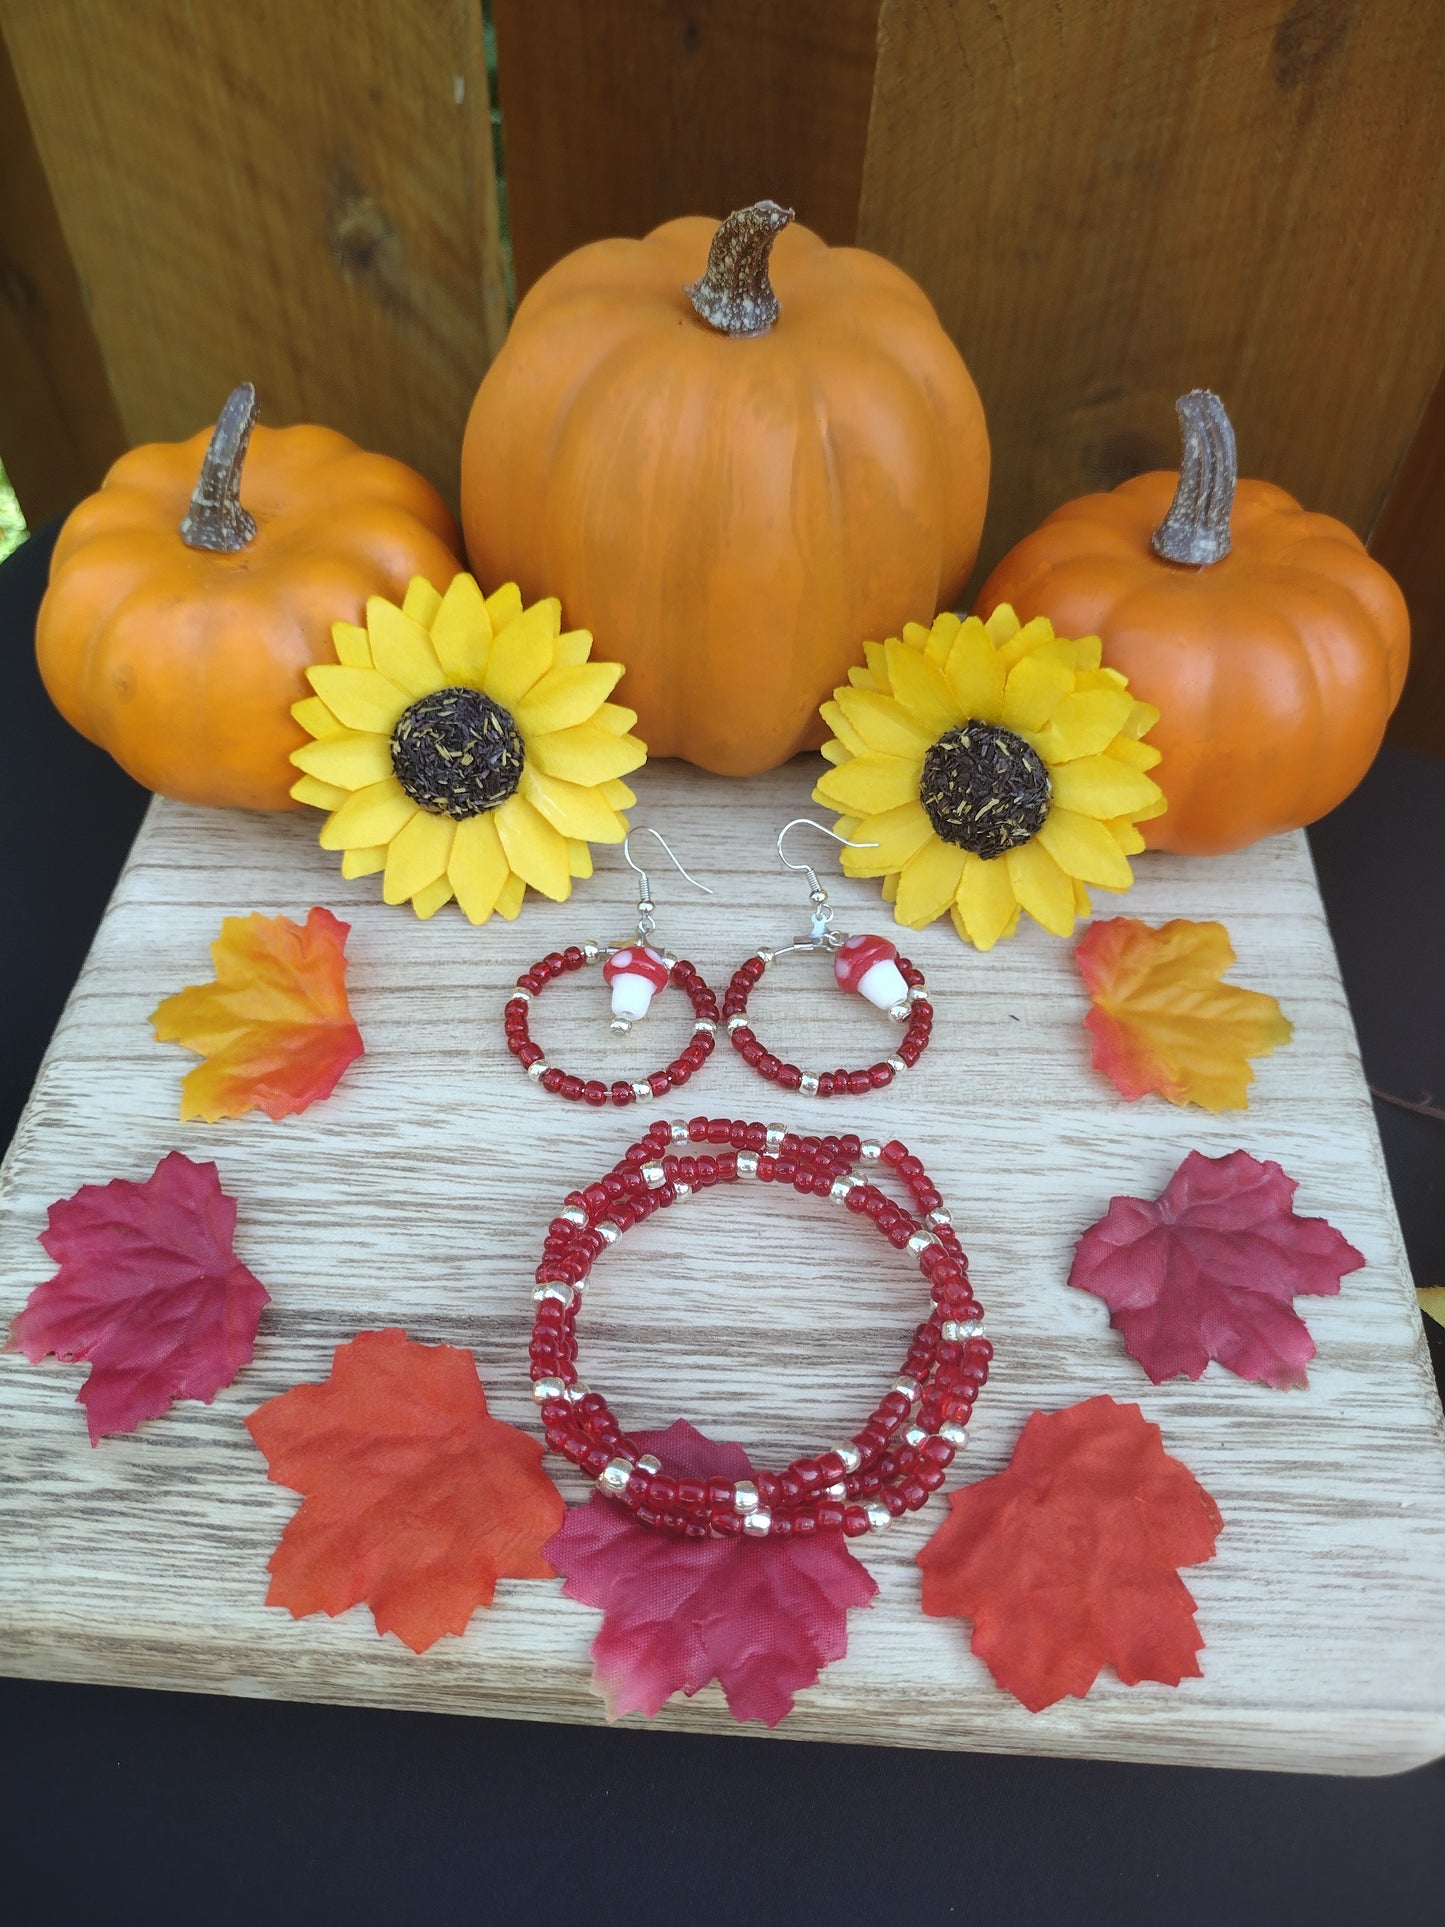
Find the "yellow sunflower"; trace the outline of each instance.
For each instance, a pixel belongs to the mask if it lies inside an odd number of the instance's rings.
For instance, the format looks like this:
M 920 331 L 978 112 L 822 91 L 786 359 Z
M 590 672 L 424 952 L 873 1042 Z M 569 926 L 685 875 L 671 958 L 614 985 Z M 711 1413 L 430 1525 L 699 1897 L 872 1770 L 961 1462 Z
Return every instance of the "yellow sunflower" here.
M 459 573 L 442 596 L 422 578 L 413 579 L 400 609 L 378 596 L 368 600 L 366 628 L 338 621 L 332 631 L 337 660 L 306 671 L 315 694 L 294 705 L 292 714 L 314 739 L 291 755 L 302 774 L 290 794 L 331 813 L 320 833 L 321 847 L 343 852 L 342 870 L 349 879 L 382 872 L 387 903 L 410 902 L 419 917 L 429 917 L 454 897 L 472 923 L 518 914 L 527 885 L 557 901 L 569 897 L 573 878 L 591 876 L 590 842 L 621 843 L 635 795 L 621 779 L 645 762 L 646 747 L 629 733 L 637 714 L 607 700 L 624 666 L 589 660 L 593 637 L 584 630 L 561 633 L 559 602 L 548 598 L 524 610 L 517 587 L 509 583 L 485 599 L 472 576 Z
M 1057 638 L 1045 617 L 1021 626 L 1011 607 L 1002 604 L 986 621 L 943 613 L 929 629 L 911 623 L 900 638 L 865 645 L 866 662 L 820 711 L 835 736 L 822 750 L 833 766 L 817 783 L 815 800 L 844 813 L 838 831 L 876 848 L 844 849 L 841 862 L 847 875 L 880 878 L 898 924 L 919 929 L 949 910 L 960 936 L 984 951 L 1015 930 L 1021 908 L 1048 930 L 1065 937 L 1091 908 L 1085 884 L 1120 892 L 1133 882 L 1128 857 L 1145 848 L 1137 823 L 1164 812 L 1165 796 L 1146 772 L 1159 761 L 1159 752 L 1140 740 L 1158 719 L 1158 710 L 1130 696 L 1124 675 L 1101 665 L 1100 640 Z

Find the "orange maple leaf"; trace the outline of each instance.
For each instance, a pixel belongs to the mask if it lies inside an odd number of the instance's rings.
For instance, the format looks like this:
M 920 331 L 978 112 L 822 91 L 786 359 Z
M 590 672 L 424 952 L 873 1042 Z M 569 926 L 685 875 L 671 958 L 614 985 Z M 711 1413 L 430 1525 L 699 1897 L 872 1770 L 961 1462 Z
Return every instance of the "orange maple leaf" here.
M 253 915 L 223 919 L 221 935 L 211 946 L 216 980 L 187 988 L 163 1000 L 150 1016 L 158 1041 L 181 1043 L 208 1060 L 185 1075 L 181 1089 L 180 1118 L 216 1122 L 258 1107 L 277 1120 L 329 1095 L 345 1069 L 363 1050 L 361 1035 L 350 1013 L 345 986 L 345 944 L 350 927 L 324 908 L 313 906 L 303 927 L 285 916 Z
M 566 1505 L 541 1467 L 542 1443 L 490 1416 L 473 1359 L 465 1349 L 412 1342 L 399 1328 L 364 1333 L 337 1348 L 327 1381 L 299 1386 L 265 1403 L 245 1421 L 268 1462 L 270 1479 L 305 1495 L 270 1561 L 268 1601 L 300 1618 L 320 1611 L 334 1617 L 362 1601 L 370 1607 L 379 1633 L 393 1631 L 415 1652 L 423 1652 L 445 1633 L 462 1634 L 476 1607 L 490 1605 L 498 1577 L 545 1579 L 555 1575 L 539 1549 L 562 1525 Z
M 1220 923 L 1176 920 L 1157 928 L 1127 917 L 1095 922 L 1076 946 L 1075 956 L 1093 1005 L 1084 1022 L 1093 1034 L 1093 1062 L 1130 1101 L 1154 1091 L 1176 1104 L 1194 1103 L 1212 1112 L 1248 1108 L 1247 1087 L 1254 1080 L 1249 1061 L 1289 1042 L 1294 1028 L 1272 996 L 1221 982 L 1223 974 L 1236 960 L 1226 929 Z

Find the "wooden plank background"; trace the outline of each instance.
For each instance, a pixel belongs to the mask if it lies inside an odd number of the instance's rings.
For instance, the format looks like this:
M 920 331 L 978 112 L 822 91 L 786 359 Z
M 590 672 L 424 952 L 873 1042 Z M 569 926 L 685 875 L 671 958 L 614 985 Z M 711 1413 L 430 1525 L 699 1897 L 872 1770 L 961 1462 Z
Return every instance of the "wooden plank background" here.
M 415 465 L 455 503 L 457 454 L 469 400 L 506 327 L 480 7 L 472 0 L 341 0 L 322 8 L 278 0 L 141 0 L 121 8 L 102 0 L 0 0 L 0 20 L 62 225 L 89 299 L 126 436 L 131 442 L 182 438 L 210 419 L 235 381 L 254 379 L 266 421 L 319 420 Z
M 819 1104 L 766 1087 L 726 1048 L 663 1114 L 719 1114 L 900 1135 L 923 1155 L 953 1209 L 997 1352 L 952 1485 L 1000 1470 L 1027 1415 L 1103 1392 L 1138 1404 L 1218 1501 L 1226 1523 L 1214 1560 L 1184 1573 L 1206 1642 L 1202 1679 L 1127 1690 L 1112 1677 L 1035 1718 L 992 1684 L 960 1625 L 922 1616 L 915 1554 L 943 1516 L 940 1504 L 858 1547 L 882 1592 L 850 1621 L 850 1653 L 799 1699 L 779 1736 L 1341 1772 L 1390 1772 L 1445 1748 L 1445 1433 L 1352 1032 L 1303 836 L 1205 862 L 1151 854 L 1123 908 L 1155 922 L 1177 915 L 1224 918 L 1240 955 L 1236 979 L 1277 995 L 1296 1025 L 1295 1042 L 1260 1064 L 1249 1112 L 1215 1116 L 1153 1100 L 1125 1104 L 1089 1066 L 1084 997 L 1069 947 L 1032 926 L 985 957 L 963 950 L 946 923 L 908 938 L 938 1012 L 934 1044 L 915 1071 L 875 1100 Z M 594 1113 L 541 1094 L 504 1053 L 499 1011 L 516 972 L 557 944 L 630 929 L 635 881 L 610 851 L 571 904 L 529 902 L 517 923 L 473 930 L 451 909 L 423 926 L 316 848 L 314 815 L 274 818 L 156 804 L 51 1049 L 0 1181 L 0 1321 L 51 1271 L 35 1238 L 50 1203 L 84 1183 L 146 1173 L 168 1148 L 215 1161 L 239 1206 L 238 1251 L 272 1291 L 253 1364 L 208 1407 L 186 1402 L 132 1436 L 88 1446 L 76 1368 L 0 1355 L 0 1668 L 25 1675 L 597 1722 L 586 1651 L 600 1618 L 549 1583 L 503 1582 L 496 1607 L 416 1659 L 362 1610 L 297 1622 L 264 1603 L 267 1558 L 298 1499 L 268 1481 L 242 1420 L 262 1400 L 327 1372 L 334 1347 L 360 1329 L 399 1323 L 419 1339 L 471 1347 L 498 1416 L 536 1429 L 526 1378 L 533 1267 L 544 1226 L 569 1187 L 609 1165 L 654 1110 Z M 599 1264 L 580 1331 L 583 1367 L 630 1425 L 662 1425 L 679 1415 L 773 1463 L 851 1430 L 902 1352 L 924 1301 L 919 1277 L 819 1201 L 748 1188 L 706 1195 L 642 1229 Z M 1307 1390 L 1281 1394 L 1211 1366 L 1199 1383 L 1149 1384 L 1092 1296 L 1065 1288 L 1074 1241 L 1117 1192 L 1154 1196 L 1190 1147 L 1215 1155 L 1243 1146 L 1297 1177 L 1301 1212 L 1325 1214 L 1368 1258 L 1336 1297 L 1302 1301 L 1318 1350 Z M 146 1018 L 163 992 L 209 976 L 209 946 L 224 915 L 256 909 L 302 917 L 319 900 L 349 921 L 349 994 L 368 1049 L 328 1101 L 281 1123 L 178 1124 L 178 1084 L 192 1057 L 154 1042 Z M 656 873 L 659 931 L 719 984 L 748 948 L 800 929 L 803 895 L 772 855 L 776 826 L 805 807 L 816 761 L 732 783 L 665 764 L 641 772 L 637 821 L 657 823 L 718 895 L 701 899 Z M 827 990 L 826 964 L 782 959 L 753 998 L 760 1026 L 806 1065 L 869 1059 L 889 1020 Z M 601 986 L 589 975 L 547 993 L 534 1028 L 557 1062 L 639 1076 L 678 1029 L 666 997 L 633 1038 L 610 1037 Z M 664 1709 L 661 1728 L 740 1733 L 715 1687 Z M 834 883 L 841 927 L 883 928 L 875 885 Z

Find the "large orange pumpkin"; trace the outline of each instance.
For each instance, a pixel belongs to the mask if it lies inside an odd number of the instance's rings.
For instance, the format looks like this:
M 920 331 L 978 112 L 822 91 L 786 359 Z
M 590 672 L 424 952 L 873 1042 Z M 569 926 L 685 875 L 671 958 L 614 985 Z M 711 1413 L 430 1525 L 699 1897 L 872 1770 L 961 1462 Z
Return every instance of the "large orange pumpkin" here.
M 1402 592 L 1349 528 L 1329 516 L 1307 512 L 1285 491 L 1262 481 L 1237 480 L 1233 431 L 1221 403 L 1210 391 L 1193 391 L 1177 403 L 1184 441 L 1181 471 L 1149 473 L 1061 507 L 1004 558 L 989 577 L 974 607 L 984 617 L 1005 602 L 1024 620 L 1046 614 L 1060 633 L 1102 637 L 1105 663 L 1127 675 L 1132 692 L 1161 711 L 1149 739 L 1163 754 L 1154 774 L 1169 801 L 1166 813 L 1141 826 L 1148 845 L 1189 854 L 1216 854 L 1318 819 L 1357 786 L 1374 757 L 1406 676 L 1410 626 Z
M 975 559 L 988 490 L 988 445 L 981 404 L 967 370 L 920 289 L 900 269 L 863 250 L 829 247 L 772 202 L 761 202 L 721 224 L 695 216 L 666 223 L 641 240 L 607 240 L 582 248 L 551 269 L 527 295 L 472 407 L 462 457 L 462 514 L 471 566 L 482 580 L 517 579 L 525 598 L 558 593 L 570 622 L 590 628 L 606 652 L 628 663 L 621 698 L 636 709 L 649 751 L 734 775 L 770 768 L 823 736 L 816 711 L 869 639 L 891 634 L 958 598 Z
M 459 565 L 457 527 L 441 498 L 422 478 L 395 460 L 364 452 L 344 436 L 317 425 L 254 430 L 255 391 L 246 383 L 229 398 L 216 427 L 181 443 L 139 446 L 114 463 L 98 492 L 81 503 L 59 532 L 37 630 L 39 668 L 51 698 L 73 727 L 104 748 L 143 786 L 185 802 L 282 810 L 295 807 L 290 752 L 309 740 L 290 714 L 291 704 L 309 694 L 302 672 L 328 651 L 333 620 L 361 621 L 372 593 L 399 601 L 414 574 L 445 587 Z

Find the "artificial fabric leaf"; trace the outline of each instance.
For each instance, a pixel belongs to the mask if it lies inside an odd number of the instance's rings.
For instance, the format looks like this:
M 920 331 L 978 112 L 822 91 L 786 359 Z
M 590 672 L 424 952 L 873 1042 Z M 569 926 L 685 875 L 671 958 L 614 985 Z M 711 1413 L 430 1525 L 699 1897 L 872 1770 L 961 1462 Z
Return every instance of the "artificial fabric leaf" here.
M 221 1190 L 217 1167 L 171 1151 L 144 1182 L 121 1179 L 80 1188 L 72 1197 L 52 1204 L 40 1243 L 60 1267 L 55 1276 L 38 1287 L 11 1326 L 7 1349 L 22 1351 L 33 1364 L 51 1352 L 64 1362 L 88 1360 L 93 1367 L 77 1398 L 86 1410 L 92 1445 L 103 1436 L 129 1432 L 182 1397 L 208 1402 L 252 1359 L 257 1326 L 269 1293 L 233 1252 L 237 1203 Z
M 297 1386 L 255 1410 L 246 1423 L 268 1461 L 270 1478 L 305 1495 L 269 1563 L 272 1580 L 266 1600 L 300 1618 L 319 1611 L 334 1617 L 362 1601 L 371 1608 L 378 1633 L 394 1632 L 415 1652 L 426 1651 L 443 1633 L 462 1634 L 476 1607 L 491 1604 L 497 1578 L 551 1578 L 553 1572 L 540 1550 L 562 1521 L 564 1502 L 541 1467 L 541 1442 L 490 1416 L 473 1359 L 465 1349 L 412 1342 L 399 1328 L 363 1333 L 337 1348 L 327 1381 Z
M 837 1532 L 797 1539 L 682 1539 L 641 1525 L 617 1502 L 595 1492 L 585 1505 L 569 1508 L 564 1525 L 544 1550 L 564 1577 L 566 1595 L 603 1610 L 604 1619 L 591 1648 L 595 1686 L 605 1700 L 610 1720 L 637 1711 L 651 1718 L 678 1690 L 691 1697 L 716 1677 L 735 1718 L 775 1726 L 792 1708 L 796 1692 L 817 1682 L 824 1665 L 845 1655 L 848 1608 L 868 1605 L 878 1588 Z M 751 1478 L 753 1469 L 740 1446 L 711 1441 L 681 1419 L 663 1431 L 635 1434 L 642 1448 L 658 1456 L 670 1473 L 693 1478 Z
M 1423 1311 L 1440 1325 L 1445 1326 L 1445 1287 L 1425 1287 L 1417 1289 L 1417 1296 Z
M 363 1050 L 361 1035 L 350 1013 L 345 987 L 345 945 L 350 926 L 322 907 L 313 907 L 303 927 L 284 916 L 253 915 L 223 919 L 221 935 L 211 946 L 216 980 L 187 988 L 163 1000 L 150 1017 L 160 1042 L 179 1042 L 208 1060 L 185 1075 L 181 1089 L 181 1119 L 215 1122 L 258 1107 L 274 1120 L 299 1111 L 330 1094 L 345 1069 Z
M 1197 1656 L 1204 1643 L 1194 1619 L 1195 1605 L 1177 1570 L 1210 1559 L 1222 1522 L 1217 1506 L 1187 1468 L 1164 1452 L 1161 1432 L 1134 1406 L 1100 1396 L 1052 1414 L 1036 1412 L 1027 1420 L 1006 1471 L 952 1494 L 949 1516 L 919 1555 L 924 1613 L 973 1621 L 972 1646 L 999 1685 L 1036 1713 L 1068 1695 L 1085 1697 L 1106 1663 L 1128 1687 L 1147 1679 L 1172 1686 L 1200 1673 Z
M 1291 1204 L 1297 1185 L 1277 1164 L 1240 1150 L 1214 1159 L 1191 1150 L 1156 1201 L 1116 1196 L 1104 1216 L 1078 1240 L 1069 1283 L 1104 1299 L 1128 1349 L 1156 1384 L 1181 1374 L 1197 1381 L 1211 1357 L 1243 1377 L 1281 1389 L 1304 1386 L 1315 1343 L 1291 1302 L 1298 1295 L 1337 1295 L 1342 1275 L 1363 1265 L 1366 1260 L 1325 1219 L 1296 1217 Z
M 1093 1005 L 1084 1021 L 1093 1035 L 1093 1062 L 1128 1100 L 1156 1091 L 1174 1104 L 1194 1103 L 1210 1111 L 1247 1108 L 1247 1088 L 1254 1076 L 1248 1059 L 1266 1055 L 1292 1038 L 1292 1026 L 1271 996 L 1221 982 L 1223 972 L 1237 960 L 1223 925 L 1176 920 L 1157 928 L 1127 917 L 1094 922 L 1076 947 L 1075 956 Z

